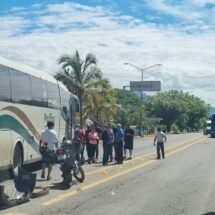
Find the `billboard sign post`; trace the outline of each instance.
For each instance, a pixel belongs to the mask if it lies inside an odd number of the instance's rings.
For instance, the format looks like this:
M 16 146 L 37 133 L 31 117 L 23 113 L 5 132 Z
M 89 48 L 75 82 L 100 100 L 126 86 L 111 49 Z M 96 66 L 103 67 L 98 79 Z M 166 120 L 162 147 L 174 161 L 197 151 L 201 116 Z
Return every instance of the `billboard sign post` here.
M 135 91 L 161 91 L 161 81 L 130 81 L 130 90 Z

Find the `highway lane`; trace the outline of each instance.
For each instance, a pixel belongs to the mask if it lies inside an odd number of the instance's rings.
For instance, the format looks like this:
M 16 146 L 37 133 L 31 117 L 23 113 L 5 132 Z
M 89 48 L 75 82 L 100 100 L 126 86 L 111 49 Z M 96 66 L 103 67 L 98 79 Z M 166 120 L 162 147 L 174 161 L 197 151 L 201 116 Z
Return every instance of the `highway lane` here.
M 140 137 L 135 137 L 134 144 L 133 157 L 139 156 L 148 153 L 157 151 L 156 150 L 156 149 L 153 145 L 153 136 L 146 136 L 142 138 Z M 171 134 L 167 135 L 167 143 L 164 145 L 167 147 L 174 145 L 189 139 L 202 136 L 202 134 L 200 133 L 186 133 L 182 135 L 175 134 Z M 100 142 L 99 147 L 99 152 L 100 150 L 99 157 L 99 164 L 85 165 L 85 170 L 90 170 L 96 166 L 100 166 L 101 164 L 103 149 L 102 150 L 102 145 Z M 35 165 L 29 165 L 25 168 L 30 171 L 37 172 L 39 178 L 40 172 L 41 163 L 39 163 Z M 0 172 L 0 183 L 4 183 L 8 180 L 10 176 L 8 171 L 3 171 L 5 172 Z M 56 165 L 53 170 L 54 177 L 52 178 L 57 178 L 54 176 L 59 173 L 58 170 L 58 166 Z M 85 158 L 87 158 L 86 152 L 86 148 L 85 151 Z
M 147 187 L 146 181 L 142 184 L 142 177 L 147 179 L 145 174 L 141 175 L 140 172 L 144 173 L 158 166 L 159 168 L 171 163 L 168 156 L 166 160 L 162 160 L 158 162 L 154 160 L 155 156 L 154 151 L 155 149 L 152 145 L 153 141 L 153 137 L 142 139 L 136 139 L 135 144 L 136 149 L 134 155 L 135 157 L 133 161 L 127 162 L 121 166 L 114 166 L 106 167 L 112 170 L 103 170 L 102 164 L 90 165 L 86 165 L 85 169 L 88 175 L 86 183 L 80 184 L 76 184 L 68 191 L 63 191 L 57 186 L 53 186 L 49 196 L 34 200 L 27 204 L 23 205 L 7 210 L 7 212 L 15 213 L 15 212 L 31 214 L 51 214 L 51 212 L 56 213 L 52 209 L 59 212 L 58 214 L 64 214 L 69 211 L 69 207 L 71 206 L 71 211 L 78 211 L 74 209 L 76 204 L 70 204 L 70 202 L 75 203 L 79 202 L 81 206 L 77 206 L 81 208 L 80 212 L 71 213 L 74 214 L 83 214 L 89 211 L 85 202 L 84 206 L 80 203 L 83 202 L 82 198 L 85 199 L 85 195 L 93 195 L 92 197 L 94 200 L 94 191 L 98 196 L 95 202 L 100 202 L 100 197 L 101 195 L 105 203 L 109 201 L 106 195 L 103 196 L 100 192 L 101 189 L 110 194 L 110 197 L 115 197 L 117 193 L 115 187 L 119 187 L 122 182 L 128 189 L 127 189 L 129 196 L 132 194 L 131 200 L 136 202 L 141 196 L 137 196 L 136 201 L 133 197 L 133 191 L 132 187 L 138 185 L 137 181 L 134 179 L 139 178 L 139 184 Z M 188 142 L 192 139 L 201 138 L 203 134 L 193 133 L 195 134 L 172 135 L 168 135 L 168 142 L 166 146 L 167 148 L 175 145 L 179 145 L 184 142 Z M 52 174 L 56 174 L 56 178 L 53 182 L 57 185 L 60 180 L 60 173 L 57 167 Z M 96 207 L 95 213 L 93 212 L 87 214 L 100 214 L 101 210 L 105 210 L 106 206 L 101 203 L 102 207 L 98 207 L 100 204 Z M 29 213 L 28 210 L 32 209 L 32 205 L 42 206 L 36 211 Z M 147 158 L 135 159 L 141 155 L 145 156 L 150 153 L 152 154 Z M 169 150 L 169 156 L 174 153 L 179 154 L 183 152 L 177 151 L 171 152 Z M 117 209 L 117 205 L 121 205 L 122 203 L 118 202 L 115 209 L 116 213 L 111 213 L 114 214 L 118 213 Z M 137 214 L 146 214 L 144 213 L 140 213 L 137 206 L 134 207 L 137 208 Z M 87 201 L 88 207 L 90 207 L 92 201 Z M 124 200 L 128 197 L 123 195 L 121 196 L 125 197 L 118 201 Z M 135 171 L 128 171 L 128 169 L 134 169 L 138 167 Z M 52 205 L 49 201 L 54 199 L 55 201 Z M 210 141 L 214 139 L 206 138 L 206 141 Z M 103 183 L 98 183 L 102 177 Z M 64 205 L 66 205 L 65 210 L 61 210 Z M 152 179 L 149 179 L 148 183 L 149 185 Z M 106 212 L 102 214 L 109 214 L 108 210 Z M 37 182 L 39 183 L 44 186 L 44 183 Z M 120 194 L 125 191 L 120 190 Z M 89 171 L 92 173 L 90 177 Z M 149 192 L 147 196 L 151 195 Z M 198 143 L 194 145 L 200 145 Z M 105 180 L 109 178 L 111 180 Z M 58 196 L 62 196 L 59 199 Z M 153 214 L 159 214 L 158 212 Z M 120 180 L 122 177 L 123 181 Z M 128 208 L 124 207 L 129 211 Z M 189 147 L 193 148 L 194 146 Z M 48 202 L 48 204 L 44 204 Z
M 81 193 L 74 198 L 66 198 L 52 207 L 45 210 L 45 214 L 62 214 L 71 213 L 76 215 L 87 214 L 97 215 L 101 214 L 110 215 L 114 214 L 135 215 L 149 214 L 155 215 L 159 214 L 164 215 L 174 215 L 178 214 L 195 215 L 205 214 L 215 212 L 215 180 L 214 161 L 215 157 L 214 153 L 215 149 L 214 139 L 205 139 L 205 140 L 186 149 L 167 157 L 165 160 L 156 161 L 149 165 L 143 168 L 118 178 L 94 189 Z

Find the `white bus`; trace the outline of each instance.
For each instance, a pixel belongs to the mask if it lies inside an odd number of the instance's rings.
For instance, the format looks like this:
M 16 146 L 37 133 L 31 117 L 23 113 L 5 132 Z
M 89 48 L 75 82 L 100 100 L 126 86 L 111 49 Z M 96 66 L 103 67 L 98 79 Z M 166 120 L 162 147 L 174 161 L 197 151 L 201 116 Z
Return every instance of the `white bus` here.
M 77 97 L 69 93 L 65 86 L 50 75 L 46 73 L 18 63 L 2 58 L 0 58 L 0 169 L 7 169 L 21 165 L 35 162 L 40 160 L 41 156 L 39 152 L 39 145 L 40 133 L 45 127 L 48 121 L 53 121 L 55 124 L 55 129 L 57 132 L 59 141 L 61 141 L 65 135 L 66 129 L 65 121 L 62 117 L 61 111 L 63 107 L 69 107 L 69 101 L 70 97 L 74 98 L 74 101 L 78 102 Z

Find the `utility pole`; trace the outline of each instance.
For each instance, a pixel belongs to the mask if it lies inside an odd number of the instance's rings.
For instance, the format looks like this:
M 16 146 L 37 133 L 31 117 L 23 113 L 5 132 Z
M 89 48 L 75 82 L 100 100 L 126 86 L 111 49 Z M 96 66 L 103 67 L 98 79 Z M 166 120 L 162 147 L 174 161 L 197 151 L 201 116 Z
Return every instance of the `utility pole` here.
M 145 68 L 141 68 L 133 64 L 129 63 L 124 63 L 125 65 L 129 65 L 135 68 L 139 71 L 141 72 L 141 82 L 143 82 L 143 72 L 148 69 L 156 66 L 160 66 L 163 64 L 155 64 Z M 142 107 L 143 94 L 143 90 L 140 90 L 141 94 L 140 105 L 139 104 L 140 108 L 140 118 L 139 122 L 140 130 L 140 136 L 143 136 L 142 131 L 142 110 L 141 105 Z

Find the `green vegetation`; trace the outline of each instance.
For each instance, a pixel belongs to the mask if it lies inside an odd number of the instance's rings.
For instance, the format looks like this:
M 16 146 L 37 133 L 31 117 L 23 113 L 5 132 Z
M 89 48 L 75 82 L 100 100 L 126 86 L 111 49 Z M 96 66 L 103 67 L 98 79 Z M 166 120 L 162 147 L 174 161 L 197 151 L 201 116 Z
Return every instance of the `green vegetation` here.
M 112 89 L 108 79 L 104 78 L 102 71 L 98 68 L 96 57 L 90 53 L 82 60 L 77 50 L 73 56 L 64 55 L 59 58 L 58 63 L 62 66 L 62 70 L 55 75 L 55 78 L 65 84 L 68 90 L 78 96 L 80 103 L 80 124 L 83 125 L 85 119 L 90 118 L 88 119 L 99 121 L 102 125 L 108 121 L 112 121 L 116 123 L 120 122 L 124 125 L 128 123 L 132 125 L 141 126 L 145 132 L 150 132 L 158 125 L 164 129 L 177 133 L 187 130 L 197 130 L 203 127 L 204 120 L 208 115 L 210 106 L 200 99 L 199 98 L 182 91 L 171 90 L 167 92 L 162 92 L 157 94 L 142 101 L 140 99 L 135 93 L 127 90 L 117 89 Z M 142 123 L 139 122 L 142 117 Z
M 103 75 L 101 71 L 97 66 L 97 61 L 96 57 L 92 54 L 91 53 L 87 54 L 84 60 L 82 60 L 77 50 L 74 55 L 70 56 L 68 55 L 64 55 L 59 58 L 58 63 L 62 65 L 62 70 L 55 75 L 55 78 L 63 83 L 64 83 L 68 90 L 78 96 L 78 97 L 80 101 L 80 123 L 82 127 L 83 125 L 83 109 L 84 103 L 86 99 L 86 96 L 90 94 L 93 96 L 93 89 L 98 90 L 102 89 L 110 88 L 110 85 L 108 80 L 107 79 L 103 79 Z
M 172 91 L 162 93 L 158 93 L 158 94 L 148 99 L 145 104 L 146 105 L 147 115 L 151 115 L 153 116 L 162 118 L 161 123 L 166 126 L 168 131 L 170 131 L 172 126 L 177 127 L 180 131 L 187 130 L 191 130 L 195 129 L 196 130 L 200 129 L 203 125 L 203 121 L 207 116 L 209 112 L 210 107 L 203 101 L 197 97 L 193 96 L 188 93 L 183 93 L 182 91 L 170 90 Z

